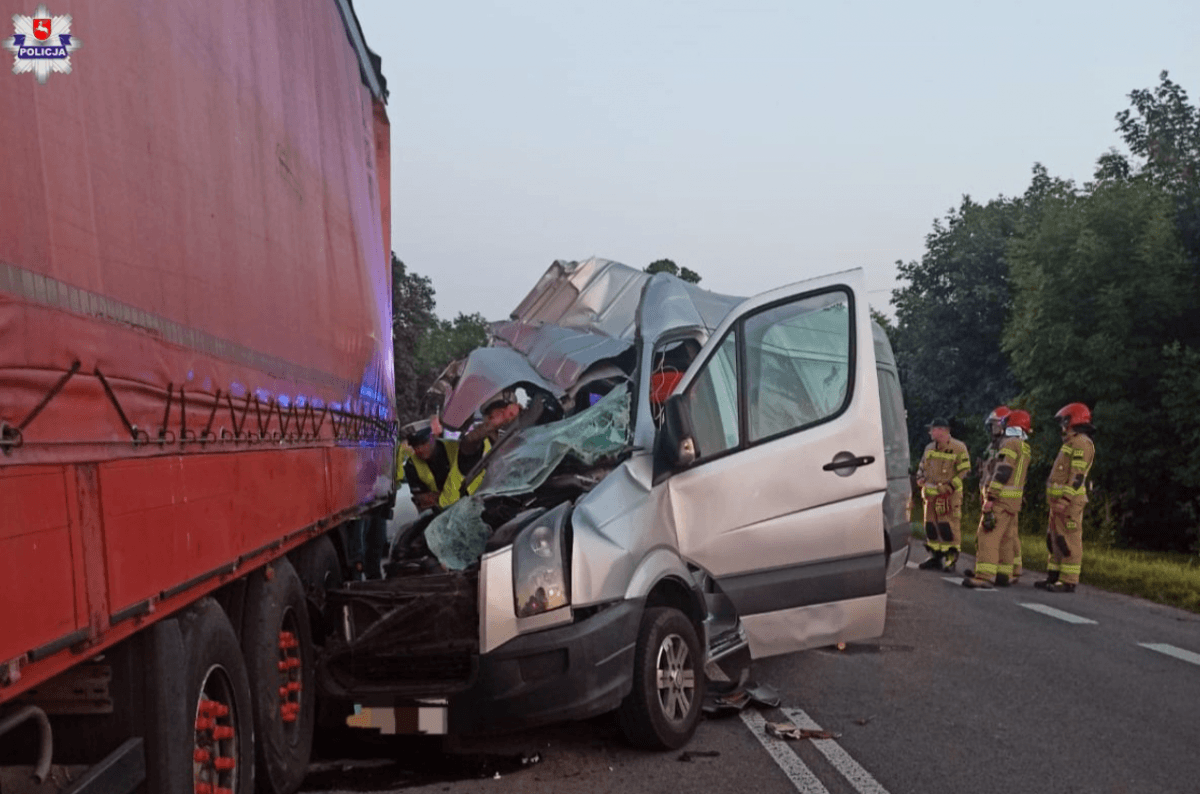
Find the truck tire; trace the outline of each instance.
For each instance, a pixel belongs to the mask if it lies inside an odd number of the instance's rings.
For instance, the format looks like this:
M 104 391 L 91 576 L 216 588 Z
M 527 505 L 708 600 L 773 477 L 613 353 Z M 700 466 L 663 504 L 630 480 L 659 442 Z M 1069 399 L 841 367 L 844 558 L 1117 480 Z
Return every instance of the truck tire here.
M 695 627 L 681 611 L 668 607 L 656 607 L 645 610 L 640 624 L 635 653 L 632 689 L 617 711 L 618 722 L 626 739 L 635 746 L 647 749 L 678 749 L 690 740 L 699 722 L 705 687 L 702 655 Z
M 238 794 L 252 794 L 254 787 L 254 737 L 249 683 L 237 637 L 225 613 L 215 600 L 206 597 L 184 613 L 180 620 L 186 671 L 185 679 L 186 715 L 193 740 L 190 769 L 192 782 L 181 790 L 198 792 L 225 789 Z
M 335 546 L 327 535 L 323 535 L 298 548 L 293 554 L 293 563 L 309 601 L 315 608 L 314 621 L 319 619 L 320 612 L 324 609 L 327 591 L 341 587 L 345 582 L 341 564 Z
M 291 563 L 286 559 L 279 559 L 268 568 L 250 575 L 246 595 L 242 646 L 251 688 L 259 790 L 268 794 L 290 794 L 298 789 L 306 774 L 312 745 L 315 715 L 313 677 L 315 657 L 304 589 Z

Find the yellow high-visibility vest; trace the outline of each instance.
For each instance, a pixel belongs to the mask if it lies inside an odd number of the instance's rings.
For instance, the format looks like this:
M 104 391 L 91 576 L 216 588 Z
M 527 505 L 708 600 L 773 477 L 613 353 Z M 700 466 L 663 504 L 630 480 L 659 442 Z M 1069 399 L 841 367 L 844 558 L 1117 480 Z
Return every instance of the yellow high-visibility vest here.
M 464 474 L 458 467 L 459 441 L 454 440 L 444 440 L 437 442 L 444 445 L 450 465 L 445 482 L 440 492 L 438 503 L 440 508 L 445 509 L 457 501 L 461 497 Z M 438 492 L 436 479 L 431 469 L 425 461 L 414 455 L 411 459 L 418 477 L 428 488 L 431 492 Z M 467 494 L 473 494 L 481 483 L 484 475 L 482 471 L 467 487 Z M 490 450 L 490 441 L 484 440 L 484 455 Z

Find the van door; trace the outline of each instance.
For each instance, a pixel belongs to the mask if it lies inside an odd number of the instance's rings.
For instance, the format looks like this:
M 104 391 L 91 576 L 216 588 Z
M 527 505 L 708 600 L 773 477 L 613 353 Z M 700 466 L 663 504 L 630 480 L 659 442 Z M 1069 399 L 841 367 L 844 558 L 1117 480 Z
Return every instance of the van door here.
M 666 488 L 682 556 L 708 571 L 738 610 L 754 657 L 882 635 L 886 602 L 886 588 L 882 504 L 887 484 L 875 363 L 863 271 L 855 270 L 802 282 L 749 299 L 732 311 L 714 332 L 677 387 L 690 415 L 696 458 L 687 468 L 673 472 L 655 487 Z

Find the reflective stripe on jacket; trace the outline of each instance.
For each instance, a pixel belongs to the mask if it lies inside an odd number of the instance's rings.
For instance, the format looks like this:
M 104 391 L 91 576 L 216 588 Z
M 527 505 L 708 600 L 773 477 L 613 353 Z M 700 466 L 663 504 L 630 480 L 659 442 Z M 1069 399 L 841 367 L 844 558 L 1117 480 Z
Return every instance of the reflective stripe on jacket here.
M 999 451 L 997 470 L 1005 466 L 1008 475 L 1005 482 L 1001 482 L 1000 474 L 995 475 L 988 487 L 988 496 L 1015 512 L 1020 508 L 1031 456 L 1031 448 L 1027 441 L 1014 437 L 1005 439 Z
M 970 468 L 969 454 L 965 444 L 951 437 L 942 450 L 934 441 L 927 445 L 918 468 L 918 477 L 923 477 L 926 481 L 923 491 L 927 499 L 938 495 L 938 486 L 942 484 L 950 484 L 954 491 L 961 492 L 963 487 L 962 477 Z
M 1094 458 L 1094 444 L 1088 436 L 1079 433 L 1069 432 L 1062 445 L 1056 458 L 1047 482 L 1047 497 L 1051 500 L 1063 497 L 1070 499 L 1072 503 L 1087 503 L 1086 479 Z

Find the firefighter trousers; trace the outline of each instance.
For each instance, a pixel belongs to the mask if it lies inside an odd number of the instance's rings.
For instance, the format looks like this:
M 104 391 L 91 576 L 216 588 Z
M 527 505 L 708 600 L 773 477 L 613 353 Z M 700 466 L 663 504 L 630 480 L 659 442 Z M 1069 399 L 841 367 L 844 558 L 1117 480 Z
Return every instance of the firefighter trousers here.
M 955 492 L 934 497 L 926 497 L 924 515 L 927 544 L 931 552 L 944 554 L 951 549 L 961 550 L 961 523 L 962 491 Z
M 1082 516 L 1085 504 L 1072 504 L 1065 512 L 1059 513 L 1052 509 L 1050 513 L 1047 543 L 1050 554 L 1047 571 L 1059 571 L 1058 580 L 1066 584 L 1077 584 L 1079 580 L 1083 553 L 1082 538 Z
M 995 518 L 995 526 L 990 531 L 984 528 L 982 516 L 976 540 L 976 555 L 975 578 L 994 583 L 998 573 L 1012 578 L 1014 574 L 1014 547 L 1018 555 L 1020 547 L 1017 532 L 1018 512 L 1012 512 L 999 505 L 995 505 L 992 511 Z

